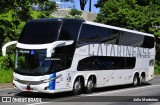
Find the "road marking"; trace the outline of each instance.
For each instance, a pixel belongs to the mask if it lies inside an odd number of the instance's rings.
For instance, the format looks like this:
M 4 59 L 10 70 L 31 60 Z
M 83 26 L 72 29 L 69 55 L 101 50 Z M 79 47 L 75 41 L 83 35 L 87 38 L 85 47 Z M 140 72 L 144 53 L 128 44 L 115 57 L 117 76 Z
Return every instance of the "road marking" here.
M 117 90 L 118 91 L 114 90 L 116 91 L 106 92 L 96 94 L 92 93 L 94 94 L 86 95 L 87 96 L 96 96 L 105 94 L 109 94 L 114 93 L 127 91 L 132 90 L 142 89 L 147 88 L 157 87 L 160 86 L 160 85 L 150 85 L 152 86 L 139 87 L 129 89 Z
M 108 92 L 106 92 L 95 94 L 94 93 L 90 95 L 81 95 L 77 96 L 79 97 L 74 97 L 62 99 L 59 99 L 47 102 L 36 103 L 30 104 L 25 104 L 28 105 L 37 105 L 49 103 L 56 102 L 63 101 L 71 99 L 74 99 L 81 98 L 81 96 L 83 97 L 84 96 L 96 96 L 105 94 L 109 94 L 118 92 L 122 92 L 132 90 L 140 89 L 149 88 L 156 87 L 160 86 L 160 85 L 152 85 L 150 86 L 140 87 L 128 89 L 121 90 L 123 89 L 120 90 Z
M 5 90 L 14 89 L 12 88 L 2 88 L 4 89 L 0 89 L 1 90 Z
M 41 104 L 52 103 L 50 102 L 42 102 L 38 103 L 26 104 L 27 105 L 37 105 Z

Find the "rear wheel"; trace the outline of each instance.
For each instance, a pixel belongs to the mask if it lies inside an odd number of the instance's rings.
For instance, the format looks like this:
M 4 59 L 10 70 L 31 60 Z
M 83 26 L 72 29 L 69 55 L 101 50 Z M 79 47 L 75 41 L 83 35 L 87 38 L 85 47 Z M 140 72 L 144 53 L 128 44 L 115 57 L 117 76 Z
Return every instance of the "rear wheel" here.
M 82 82 L 80 78 L 77 78 L 74 83 L 72 92 L 73 92 L 74 95 L 80 95 L 82 92 Z
M 138 79 L 139 79 L 138 75 L 135 75 L 133 79 L 133 83 L 131 84 L 135 87 L 138 86 Z
M 145 82 L 145 76 L 141 75 L 139 82 L 139 85 L 143 85 Z
M 88 79 L 87 86 L 85 88 L 85 92 L 86 94 L 91 93 L 95 92 L 94 91 L 95 86 L 95 82 L 93 78 L 94 77 L 92 77 Z

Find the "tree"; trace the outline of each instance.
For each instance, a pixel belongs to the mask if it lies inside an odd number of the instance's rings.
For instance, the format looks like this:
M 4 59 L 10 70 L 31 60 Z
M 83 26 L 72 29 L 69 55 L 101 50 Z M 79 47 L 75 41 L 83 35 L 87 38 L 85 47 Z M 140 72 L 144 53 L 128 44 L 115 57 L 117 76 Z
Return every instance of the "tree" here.
M 136 4 L 143 6 L 146 6 L 150 4 L 150 3 L 160 5 L 160 0 L 133 0 L 137 3 Z M 107 0 L 98 0 L 97 3 L 97 4 L 93 5 L 97 8 L 101 8 L 105 2 L 109 1 Z M 121 0 L 113 0 L 111 1 L 115 1 L 119 2 Z M 125 0 L 127 1 L 129 0 Z
M 80 0 L 80 6 L 81 10 L 84 10 L 85 6 L 88 1 L 89 0 Z
M 93 0 L 90 0 L 89 3 L 89 12 L 91 12 L 91 1 Z
M 111 0 L 107 0 L 101 8 L 96 20 L 98 22 L 115 26 L 122 27 L 126 28 L 140 31 L 144 32 L 151 33 L 157 36 L 160 36 L 160 32 L 158 31 L 160 28 L 155 28 L 156 25 L 160 26 L 160 6 L 156 4 L 153 4 L 153 2 L 151 2 L 147 5 L 146 6 L 142 6 L 135 1 L 137 0 L 119 0 L 115 1 Z
M 19 36 L 19 32 L 20 32 L 18 27 L 22 21 L 23 22 L 30 20 L 28 19 L 32 19 L 32 18 L 30 10 L 31 12 L 31 6 L 29 0 L 1 0 L 0 3 L 0 33 L 1 41 L 0 46 L 1 48 L 3 44 L 4 45 L 7 42 L 11 40 L 17 40 L 18 36 Z M 9 50 L 12 51 L 12 48 Z
M 48 1 L 44 3 L 43 2 L 41 6 L 42 10 L 41 8 L 43 15 L 42 13 L 43 17 L 42 15 L 41 18 L 45 18 L 50 17 L 50 16 L 53 12 L 54 11 L 56 10 L 56 4 L 57 3 Z
M 31 13 L 32 9 L 32 3 L 35 2 L 39 2 L 41 3 L 49 0 L 0 0 L 0 39 L 1 41 L 0 46 L 2 49 L 2 45 L 11 40 L 17 40 L 18 37 L 22 27 L 21 24 L 25 24 L 23 23 L 29 20 L 32 19 L 32 11 Z
M 70 14 L 70 15 L 74 16 L 78 15 L 81 16 L 82 15 L 82 11 L 77 10 L 75 9 L 71 9 Z
M 103 5 L 105 1 L 108 1 L 106 0 L 98 0 L 97 3 L 98 4 L 93 5 L 97 8 L 103 7 L 101 6 Z

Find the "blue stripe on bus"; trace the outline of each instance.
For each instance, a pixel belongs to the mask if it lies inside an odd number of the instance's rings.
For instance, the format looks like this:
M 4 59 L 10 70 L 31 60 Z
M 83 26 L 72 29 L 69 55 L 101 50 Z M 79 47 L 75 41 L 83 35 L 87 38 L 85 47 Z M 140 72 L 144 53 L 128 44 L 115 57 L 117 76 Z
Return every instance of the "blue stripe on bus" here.
M 49 90 L 55 90 L 55 80 L 51 81 L 49 83 Z M 50 75 L 50 78 L 52 78 L 56 77 L 56 73 L 54 73 Z

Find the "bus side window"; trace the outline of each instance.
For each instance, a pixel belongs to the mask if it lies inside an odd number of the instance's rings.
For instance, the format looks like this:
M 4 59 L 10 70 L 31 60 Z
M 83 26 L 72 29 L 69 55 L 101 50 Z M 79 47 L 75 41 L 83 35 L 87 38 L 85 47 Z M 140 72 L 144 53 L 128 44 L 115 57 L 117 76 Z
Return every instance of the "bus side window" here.
M 142 47 L 147 48 L 153 48 L 154 46 L 154 37 L 146 36 L 144 36 L 144 38 L 143 42 Z
M 135 57 L 116 57 L 100 56 L 91 56 L 93 57 L 88 57 L 83 59 L 79 61 L 77 68 L 78 71 L 93 70 L 111 70 L 126 69 L 133 69 L 135 67 L 136 59 Z
M 117 30 L 112 29 L 98 26 L 91 25 L 87 24 L 83 24 L 79 38 L 78 44 L 93 43 L 101 43 L 112 44 L 116 44 L 119 33 L 119 31 Z
M 128 32 L 122 32 L 121 36 L 120 34 L 118 45 L 131 46 L 137 47 L 141 47 L 144 39 L 144 36 L 142 35 L 140 35 Z

